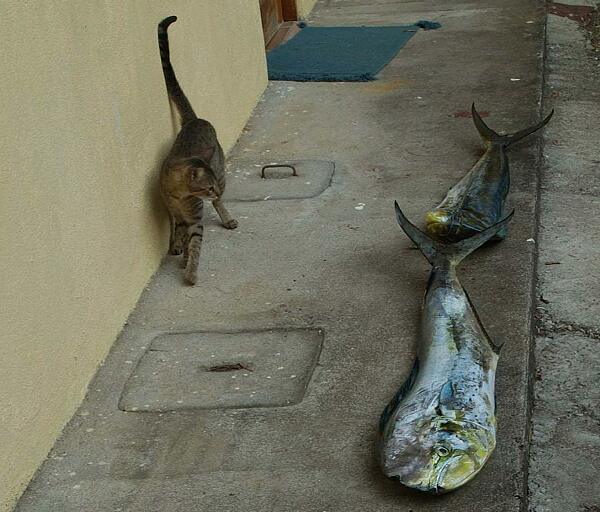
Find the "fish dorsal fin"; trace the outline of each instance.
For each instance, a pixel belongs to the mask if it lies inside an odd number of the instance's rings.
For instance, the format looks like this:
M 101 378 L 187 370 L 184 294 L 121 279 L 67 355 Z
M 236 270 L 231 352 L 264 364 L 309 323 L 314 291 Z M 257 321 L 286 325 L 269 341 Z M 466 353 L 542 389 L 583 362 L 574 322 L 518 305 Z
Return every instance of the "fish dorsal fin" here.
M 414 385 L 419 369 L 419 361 L 416 357 L 411 371 L 407 378 L 384 410 L 380 418 L 379 430 L 382 434 L 389 419 L 399 404 L 412 388 Z
M 464 288 L 463 291 L 471 309 L 483 333 L 485 338 L 488 342 L 494 353 L 499 355 L 503 344 L 498 344 L 494 342 L 485 328 L 474 305 L 471 300 L 466 290 Z

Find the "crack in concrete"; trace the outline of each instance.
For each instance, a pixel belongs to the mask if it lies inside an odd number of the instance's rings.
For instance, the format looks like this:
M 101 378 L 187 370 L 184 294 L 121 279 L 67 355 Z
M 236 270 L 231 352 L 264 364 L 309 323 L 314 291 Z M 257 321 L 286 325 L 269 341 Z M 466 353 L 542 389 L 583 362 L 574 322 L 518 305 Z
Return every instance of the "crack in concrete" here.
M 539 336 L 547 336 L 550 334 L 557 333 L 570 332 L 576 334 L 581 334 L 589 338 L 600 340 L 600 329 L 582 325 L 572 322 L 555 319 L 545 308 L 538 306 L 536 310 L 535 318 L 536 322 L 535 324 L 536 332 Z

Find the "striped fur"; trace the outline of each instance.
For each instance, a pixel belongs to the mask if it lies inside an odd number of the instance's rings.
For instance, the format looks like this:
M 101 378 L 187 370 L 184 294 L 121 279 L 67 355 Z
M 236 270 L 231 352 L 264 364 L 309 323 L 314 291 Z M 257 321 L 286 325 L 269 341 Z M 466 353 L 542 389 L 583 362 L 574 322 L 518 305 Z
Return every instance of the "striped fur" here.
M 169 248 L 170 254 L 183 254 L 183 265 L 185 269 L 185 279 L 188 284 L 195 284 L 197 280 L 197 271 L 203 234 L 203 199 L 210 199 L 224 226 L 229 229 L 235 229 L 239 223 L 231 217 L 221 198 L 225 189 L 225 157 L 214 128 L 211 123 L 196 116 L 193 109 L 178 82 L 170 60 L 170 53 L 167 29 L 177 18 L 172 16 L 163 20 L 158 26 L 158 41 L 166 86 L 169 97 L 176 107 L 181 117 L 182 127 L 169 153 L 165 159 L 161 170 L 160 181 L 161 194 L 170 215 L 171 230 Z
M 192 107 L 180 86 L 176 77 L 174 70 L 170 61 L 170 52 L 168 36 L 168 27 L 177 20 L 177 16 L 170 16 L 158 24 L 158 42 L 163 70 L 166 86 L 169 96 L 176 106 L 182 118 L 182 124 L 195 119 L 197 117 Z

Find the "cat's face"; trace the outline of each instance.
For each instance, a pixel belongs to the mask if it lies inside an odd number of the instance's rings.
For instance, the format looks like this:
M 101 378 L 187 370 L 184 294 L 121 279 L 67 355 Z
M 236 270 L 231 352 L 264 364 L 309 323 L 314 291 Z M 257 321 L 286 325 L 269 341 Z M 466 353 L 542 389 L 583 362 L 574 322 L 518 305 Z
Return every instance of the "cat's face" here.
M 171 168 L 170 174 L 175 178 L 177 191 L 180 196 L 192 195 L 199 198 L 206 199 L 217 199 L 221 194 L 215 175 L 208 164 L 203 159 L 194 157 L 181 162 L 177 165 Z
M 220 191 L 214 174 L 210 167 L 206 165 L 200 166 L 190 166 L 187 171 L 187 179 L 189 186 L 190 194 L 203 199 L 217 199 L 220 195 Z

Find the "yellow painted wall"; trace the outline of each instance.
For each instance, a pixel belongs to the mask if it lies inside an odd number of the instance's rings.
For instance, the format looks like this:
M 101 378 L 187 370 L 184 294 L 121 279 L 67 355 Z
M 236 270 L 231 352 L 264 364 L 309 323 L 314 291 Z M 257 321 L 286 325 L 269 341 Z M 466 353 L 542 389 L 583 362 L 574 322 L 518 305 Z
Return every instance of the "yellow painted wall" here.
M 156 23 L 174 13 L 180 18 L 170 29 L 173 65 L 198 115 L 214 122 L 226 151 L 232 146 L 266 84 L 263 40 L 258 2 L 243 0 L 167 0 L 41 1 L 3 0 L 1 21 L 2 47 L 0 153 L 0 511 L 10 509 L 85 394 L 87 384 L 105 355 L 167 248 L 167 229 L 162 208 L 156 201 L 154 184 L 160 163 L 174 136 L 156 40 Z
M 297 9 L 298 17 L 302 18 L 307 16 L 313 8 L 317 1 L 318 0 L 296 0 Z

